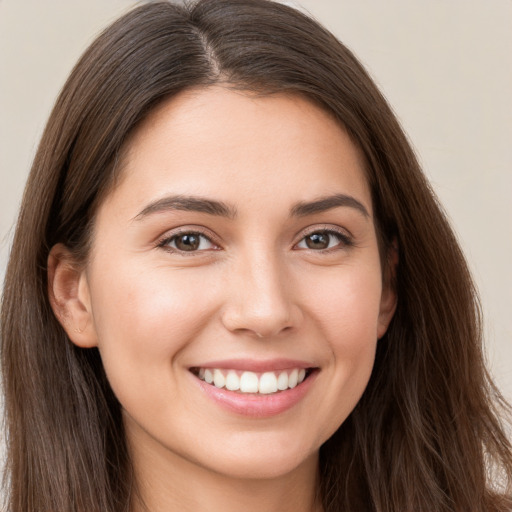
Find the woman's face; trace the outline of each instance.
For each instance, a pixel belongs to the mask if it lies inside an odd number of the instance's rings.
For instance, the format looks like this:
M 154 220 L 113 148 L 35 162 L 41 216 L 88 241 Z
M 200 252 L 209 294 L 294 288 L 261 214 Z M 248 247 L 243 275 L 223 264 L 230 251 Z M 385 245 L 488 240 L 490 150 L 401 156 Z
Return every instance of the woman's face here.
M 299 96 L 257 97 L 218 86 L 181 93 L 154 111 L 131 138 L 124 158 L 121 182 L 98 209 L 90 258 L 79 279 L 78 297 L 87 318 L 86 327 L 70 334 L 80 346 L 98 346 L 111 385 L 122 406 L 128 439 L 136 460 L 149 457 L 238 477 L 277 477 L 317 462 L 318 449 L 350 414 L 363 393 L 372 370 L 377 341 L 384 333 L 394 310 L 394 293 L 382 289 L 382 277 L 370 192 L 364 176 L 362 157 L 343 129 L 325 112 Z

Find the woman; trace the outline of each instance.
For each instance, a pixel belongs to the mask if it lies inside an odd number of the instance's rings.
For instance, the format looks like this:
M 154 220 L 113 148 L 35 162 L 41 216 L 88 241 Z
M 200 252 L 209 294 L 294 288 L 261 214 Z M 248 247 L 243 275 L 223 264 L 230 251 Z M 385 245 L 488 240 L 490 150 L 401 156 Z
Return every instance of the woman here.
M 399 126 L 387 104 L 353 55 L 315 22 L 285 6 L 259 0 L 207 0 L 186 8 L 159 1 L 140 7 L 113 24 L 90 47 L 72 72 L 48 122 L 27 186 L 6 277 L 2 313 L 2 359 L 8 431 L 8 511 L 268 510 L 482 511 L 511 509 L 512 452 L 498 416 L 508 409 L 484 370 L 476 295 L 463 256 Z

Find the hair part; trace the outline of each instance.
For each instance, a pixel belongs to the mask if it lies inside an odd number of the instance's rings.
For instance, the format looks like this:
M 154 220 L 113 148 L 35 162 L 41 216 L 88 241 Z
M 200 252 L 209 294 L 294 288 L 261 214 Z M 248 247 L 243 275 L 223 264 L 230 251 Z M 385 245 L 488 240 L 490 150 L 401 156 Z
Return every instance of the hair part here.
M 8 436 L 7 440 L 8 510 L 19 512 L 111 512 L 128 511 L 136 488 L 125 439 L 120 406 L 109 385 L 97 349 L 80 349 L 71 343 L 50 309 L 47 287 L 47 258 L 52 245 L 63 242 L 81 262 L 85 261 L 90 247 L 95 213 L 102 200 L 118 182 L 124 148 L 135 128 L 158 104 L 186 89 L 222 84 L 260 94 L 297 93 L 324 107 L 341 123 L 365 156 L 381 251 L 386 263 L 390 246 L 400 253 L 394 283 L 398 296 L 398 308 L 387 334 L 379 341 L 373 374 L 361 401 L 332 438 L 321 447 L 321 493 L 325 511 L 350 510 L 384 512 L 400 510 L 471 511 L 504 511 L 511 507 L 512 450 L 499 419 L 510 413 L 506 402 L 497 391 L 484 367 L 478 299 L 461 250 L 400 126 L 382 95 L 352 53 L 316 22 L 286 6 L 264 0 L 204 0 L 186 7 L 155 1 L 129 12 L 104 31 L 80 59 L 58 98 L 42 138 L 25 191 L 5 281 L 1 318 L 3 379 Z M 496 489 L 489 470 L 497 469 L 503 485 Z

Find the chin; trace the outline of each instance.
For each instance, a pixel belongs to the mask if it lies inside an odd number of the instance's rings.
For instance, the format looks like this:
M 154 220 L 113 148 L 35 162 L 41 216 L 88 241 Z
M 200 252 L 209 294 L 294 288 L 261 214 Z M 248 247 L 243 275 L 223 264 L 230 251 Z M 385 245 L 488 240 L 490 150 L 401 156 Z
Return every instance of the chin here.
M 206 465 L 211 470 L 230 478 L 251 480 L 263 480 L 278 479 L 295 472 L 311 472 L 316 473 L 318 465 L 318 449 L 306 450 L 304 446 L 298 445 L 294 447 L 282 442 L 274 443 L 267 441 L 263 447 L 254 442 L 245 448 L 241 447 L 232 449 L 227 453 L 213 454 Z M 211 463 L 215 460 L 215 464 Z

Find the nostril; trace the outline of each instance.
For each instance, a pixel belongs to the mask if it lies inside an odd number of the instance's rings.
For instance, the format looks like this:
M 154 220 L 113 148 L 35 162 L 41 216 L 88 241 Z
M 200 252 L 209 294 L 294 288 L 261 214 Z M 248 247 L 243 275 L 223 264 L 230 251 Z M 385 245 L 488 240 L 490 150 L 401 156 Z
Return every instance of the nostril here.
M 302 312 L 299 306 L 292 301 L 276 303 L 269 300 L 266 302 L 248 301 L 240 300 L 232 300 L 225 304 L 224 309 L 221 314 L 221 320 L 225 328 L 234 333 L 243 334 L 251 336 L 258 339 L 269 338 L 285 333 L 289 333 L 300 326 L 303 316 Z

